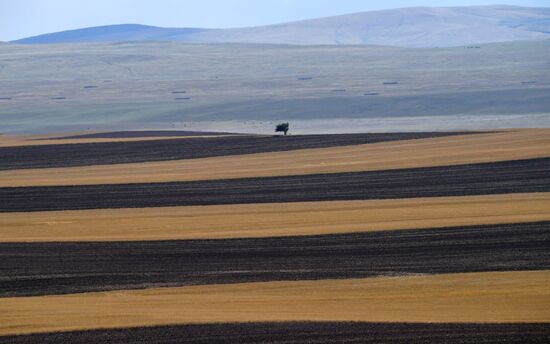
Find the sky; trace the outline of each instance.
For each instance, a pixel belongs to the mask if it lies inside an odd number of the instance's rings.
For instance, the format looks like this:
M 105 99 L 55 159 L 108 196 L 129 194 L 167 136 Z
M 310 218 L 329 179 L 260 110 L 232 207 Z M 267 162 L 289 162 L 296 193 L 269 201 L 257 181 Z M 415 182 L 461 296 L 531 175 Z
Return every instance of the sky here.
M 187 27 L 220 28 L 256 26 L 365 11 L 418 6 L 466 6 L 498 4 L 538 7 L 550 7 L 550 0 L 437 0 L 387 0 L 383 1 L 361 0 L 0 0 L 0 41 L 7 41 L 47 33 L 79 28 L 104 25 L 133 23 L 166 27 Z

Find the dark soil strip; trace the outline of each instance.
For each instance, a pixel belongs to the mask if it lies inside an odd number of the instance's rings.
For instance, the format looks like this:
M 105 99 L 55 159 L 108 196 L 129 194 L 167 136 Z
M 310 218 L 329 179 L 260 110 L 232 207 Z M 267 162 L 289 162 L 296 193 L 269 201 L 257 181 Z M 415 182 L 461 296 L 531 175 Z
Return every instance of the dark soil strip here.
M 411 133 L 377 134 L 314 135 L 279 137 L 245 136 L 237 136 L 206 138 L 198 140 L 178 139 L 131 142 L 69 144 L 14 147 L 0 147 L 0 170 L 77 166 L 98 165 L 202 158 L 209 157 L 283 151 L 311 148 L 321 148 L 423 138 L 442 137 L 468 133 L 443 133 Z
M 121 131 L 98 133 L 69 136 L 56 137 L 52 138 L 38 139 L 39 140 L 51 140 L 74 139 L 84 139 L 107 138 L 136 138 L 159 137 L 172 137 L 205 136 L 226 135 L 230 135 L 230 133 L 222 132 L 210 132 L 192 131 L 159 130 L 155 131 Z
M 452 166 L 365 172 L 258 178 L 162 183 L 37 187 L 0 188 L 0 212 L 13 212 L 148 207 L 235 204 L 349 200 L 389 199 L 424 197 L 481 195 L 513 193 L 550 192 L 550 158 Z
M 0 244 L 0 297 L 77 293 L 81 292 L 146 288 L 150 287 L 237 283 L 265 281 L 359 278 L 383 275 L 454 273 L 469 272 L 536 270 L 550 269 L 550 222 L 537 223 L 380 232 L 317 236 L 250 239 L 85 243 L 30 243 Z
M 182 343 L 205 344 L 227 344 L 231 343 L 254 344 L 316 344 L 351 343 L 377 344 L 390 343 L 414 344 L 435 343 L 460 344 L 495 343 L 536 343 L 545 344 L 550 342 L 550 324 L 417 324 L 381 323 L 293 322 L 295 323 L 254 323 L 230 324 L 191 325 L 73 332 L 7 337 L 0 337 L 0 343 L 23 344 L 39 343 L 48 344 L 72 343 L 77 344 L 107 343 L 116 344 L 139 343 L 152 343 L 177 344 Z

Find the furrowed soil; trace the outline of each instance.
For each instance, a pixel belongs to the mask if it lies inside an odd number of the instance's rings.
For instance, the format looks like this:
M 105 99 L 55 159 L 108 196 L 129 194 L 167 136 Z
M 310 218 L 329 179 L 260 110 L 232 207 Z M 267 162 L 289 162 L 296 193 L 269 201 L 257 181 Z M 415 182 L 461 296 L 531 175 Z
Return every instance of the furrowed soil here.
M 330 321 L 464 323 L 550 323 L 550 306 L 549 271 L 529 271 L 525 272 L 502 272 L 360 279 L 281 282 L 202 286 L 94 293 L 46 297 L 0 298 L 0 335 L 6 335 L 47 332 L 185 324 L 245 322 Z
M 251 239 L 141 242 L 67 243 L 0 243 L 0 297 L 75 293 L 95 291 L 148 288 L 158 286 L 171 286 L 289 280 L 341 279 L 391 275 L 425 274 L 495 271 L 536 270 L 550 269 L 550 222 L 481 226 L 318 236 Z
M 49 344 L 69 343 L 78 344 L 108 343 L 115 344 L 140 343 L 154 343 L 175 344 L 182 343 L 205 344 L 230 344 L 234 343 L 251 344 L 285 344 L 314 343 L 318 344 L 351 343 L 382 344 L 386 343 L 419 344 L 437 343 L 460 344 L 485 343 L 524 343 L 545 344 L 550 341 L 550 324 L 451 324 L 385 323 L 315 322 L 290 322 L 288 323 L 245 323 L 190 325 L 85 331 L 0 337 L 0 343 L 21 344 L 32 344 L 36 343 Z
M 284 137 L 217 135 L 221 133 L 143 132 L 78 133 L 44 137 L 0 137 L 0 342 L 144 342 L 247 343 L 418 342 L 548 342 L 550 338 L 550 212 L 550 135 L 547 129 L 491 132 L 318 135 Z
M 111 184 L 144 183 L 276 176 L 309 174 L 353 172 L 452 165 L 550 157 L 550 129 L 529 129 L 488 133 L 481 135 L 467 135 L 377 143 L 359 145 L 265 153 L 197 159 L 106 165 L 76 167 L 11 170 L 0 171 L 0 187 Z
M 313 235 L 423 228 L 550 221 L 550 192 L 527 194 L 424 198 L 389 200 L 318 202 L 180 207 L 67 211 L 20 213 L 5 213 L 0 216 L 0 243 L 13 242 L 121 241 L 247 238 L 262 237 Z
M 550 192 L 550 158 L 510 161 L 491 163 L 382 171 L 294 176 L 165 183 L 145 184 L 99 185 L 47 187 L 0 188 L 0 212 L 7 212 L 131 208 L 207 205 L 324 201 L 388 199 L 452 196 L 469 196 L 513 193 Z
M 0 170 L 101 165 L 155 161 L 191 159 L 232 155 L 249 154 L 268 152 L 287 151 L 312 148 L 321 148 L 415 139 L 468 134 L 464 132 L 432 132 L 428 133 L 363 134 L 310 135 L 282 137 L 252 136 L 236 136 L 205 138 L 198 140 L 183 139 L 145 140 L 126 142 L 120 142 L 46 145 L 19 147 L 0 147 Z

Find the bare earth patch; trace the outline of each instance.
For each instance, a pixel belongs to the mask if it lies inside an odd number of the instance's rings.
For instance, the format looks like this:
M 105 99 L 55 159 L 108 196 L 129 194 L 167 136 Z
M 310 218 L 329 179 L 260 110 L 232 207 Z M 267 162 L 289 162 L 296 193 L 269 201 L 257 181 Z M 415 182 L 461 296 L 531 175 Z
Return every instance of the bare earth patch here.
M 459 344 L 484 343 L 529 343 L 546 344 L 550 338 L 550 324 L 537 323 L 533 324 L 477 324 L 403 323 L 326 322 L 273 322 L 255 323 L 232 323 L 164 326 L 63 332 L 0 337 L 0 343 L 19 344 L 56 344 L 62 343 L 83 344 L 104 343 L 117 344 L 144 343 L 181 344 L 185 343 L 200 344 L 295 344 L 302 343 L 331 344 L 337 343 L 342 344 L 430 344 L 434 343 Z

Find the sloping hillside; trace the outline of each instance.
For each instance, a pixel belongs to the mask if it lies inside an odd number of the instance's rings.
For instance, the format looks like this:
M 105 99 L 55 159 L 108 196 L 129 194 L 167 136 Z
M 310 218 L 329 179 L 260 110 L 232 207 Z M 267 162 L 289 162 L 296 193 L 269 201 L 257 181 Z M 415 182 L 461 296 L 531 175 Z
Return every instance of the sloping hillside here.
M 523 8 L 504 6 L 491 7 L 431 8 L 412 8 L 362 13 L 255 28 L 204 32 L 190 37 L 198 41 L 217 42 L 229 42 L 301 44 L 367 44 L 415 47 L 454 46 L 482 43 L 534 39 L 546 37 L 550 34 L 550 9 Z
M 530 8 L 507 6 L 486 6 L 482 7 L 465 7 L 437 8 L 419 7 L 361 13 L 258 27 L 230 29 L 184 29 L 162 28 L 139 25 L 118 25 L 83 29 L 43 35 L 20 40 L 19 43 L 60 43 L 69 42 L 158 40 L 203 43 L 257 43 L 280 44 L 317 45 L 323 44 L 332 45 L 344 44 L 349 45 L 383 45 L 407 47 L 424 47 L 453 46 L 522 40 L 542 39 L 550 37 L 550 8 Z

